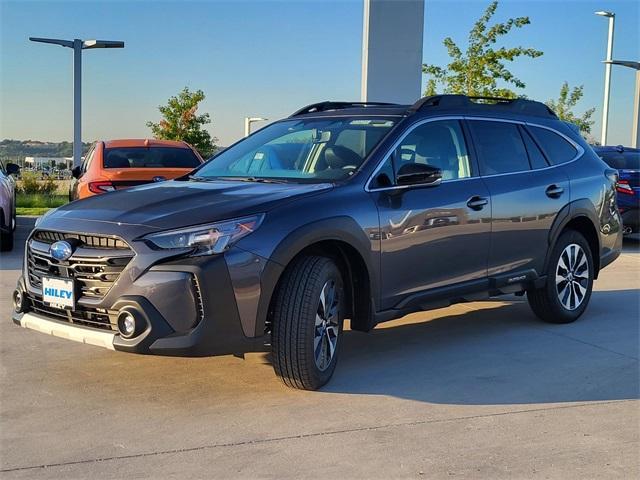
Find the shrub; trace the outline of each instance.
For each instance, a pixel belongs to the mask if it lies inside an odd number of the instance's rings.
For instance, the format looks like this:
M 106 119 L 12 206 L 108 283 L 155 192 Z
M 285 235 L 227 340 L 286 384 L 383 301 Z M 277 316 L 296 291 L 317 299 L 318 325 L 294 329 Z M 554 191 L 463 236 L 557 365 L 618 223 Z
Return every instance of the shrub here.
M 47 195 L 50 195 L 54 193 L 57 189 L 57 185 L 55 181 L 52 177 L 48 176 L 50 177 L 45 177 L 45 178 L 40 184 L 40 188 L 39 193 Z
M 21 181 L 18 190 L 21 193 L 30 195 L 34 194 L 51 195 L 55 193 L 57 189 L 57 182 L 51 177 L 46 177 L 40 182 L 38 173 L 34 172 L 23 172 L 21 176 Z
M 21 176 L 21 180 L 19 188 L 20 193 L 29 194 L 35 194 L 40 193 L 40 185 L 38 179 L 38 174 L 34 172 L 23 172 Z

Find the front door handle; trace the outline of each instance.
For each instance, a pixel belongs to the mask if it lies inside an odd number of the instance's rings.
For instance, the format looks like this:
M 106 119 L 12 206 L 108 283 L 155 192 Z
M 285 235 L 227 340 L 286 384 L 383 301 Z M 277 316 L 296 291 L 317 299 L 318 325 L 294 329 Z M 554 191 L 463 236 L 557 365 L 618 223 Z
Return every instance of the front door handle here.
M 547 188 L 545 192 L 548 197 L 553 198 L 558 198 L 563 194 L 564 190 L 563 188 L 557 185 L 553 184 L 548 187 Z
M 467 205 L 470 208 L 474 210 L 481 210 L 485 207 L 484 206 L 488 204 L 488 199 L 483 197 L 477 196 L 473 196 L 468 200 Z

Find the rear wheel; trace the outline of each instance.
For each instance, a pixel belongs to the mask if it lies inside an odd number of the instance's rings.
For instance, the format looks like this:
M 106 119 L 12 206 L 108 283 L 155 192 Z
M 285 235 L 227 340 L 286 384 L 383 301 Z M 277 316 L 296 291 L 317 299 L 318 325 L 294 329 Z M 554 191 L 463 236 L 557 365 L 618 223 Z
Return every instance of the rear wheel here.
M 544 321 L 552 323 L 571 323 L 581 316 L 588 304 L 592 291 L 594 272 L 593 261 L 589 245 L 585 239 L 579 232 L 568 230 L 561 235 L 553 249 L 547 270 L 547 282 L 543 288 L 527 291 L 527 297 L 530 305 L 535 314 Z
M 277 375 L 287 385 L 293 388 L 312 390 L 318 389 L 330 379 L 336 366 L 339 348 L 339 341 L 343 326 L 345 298 L 343 281 L 339 269 L 330 258 L 319 256 L 306 256 L 295 262 L 285 273 L 277 294 L 273 308 L 272 352 L 274 369 Z

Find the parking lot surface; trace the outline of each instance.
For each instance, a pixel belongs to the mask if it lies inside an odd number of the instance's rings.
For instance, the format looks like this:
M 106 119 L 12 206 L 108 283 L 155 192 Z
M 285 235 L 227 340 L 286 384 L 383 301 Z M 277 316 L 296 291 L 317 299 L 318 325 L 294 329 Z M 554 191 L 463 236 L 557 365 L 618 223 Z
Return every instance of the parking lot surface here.
M 21 329 L 12 323 L 10 295 L 18 277 L 24 239 L 33 220 L 20 218 L 16 251 L 0 256 L 0 478 L 304 478 L 640 478 L 639 326 L 640 308 L 640 242 L 637 237 L 625 240 L 625 253 L 601 274 L 586 314 L 573 325 L 549 325 L 538 322 L 522 297 L 510 297 L 411 315 L 381 326 L 369 334 L 348 332 L 344 335 L 341 356 L 334 378 L 321 392 L 305 392 L 286 389 L 275 376 L 266 356 L 200 358 L 196 359 L 142 356 L 113 352 Z

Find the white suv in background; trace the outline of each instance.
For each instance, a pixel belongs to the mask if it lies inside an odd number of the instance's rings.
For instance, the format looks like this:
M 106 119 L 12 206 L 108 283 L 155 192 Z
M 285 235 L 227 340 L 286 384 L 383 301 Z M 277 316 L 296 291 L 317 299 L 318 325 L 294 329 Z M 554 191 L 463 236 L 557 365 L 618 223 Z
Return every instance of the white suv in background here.
M 16 223 L 15 181 L 11 176 L 19 173 L 20 168 L 17 164 L 9 163 L 5 164 L 0 160 L 0 251 L 10 251 L 13 247 L 13 240 Z

